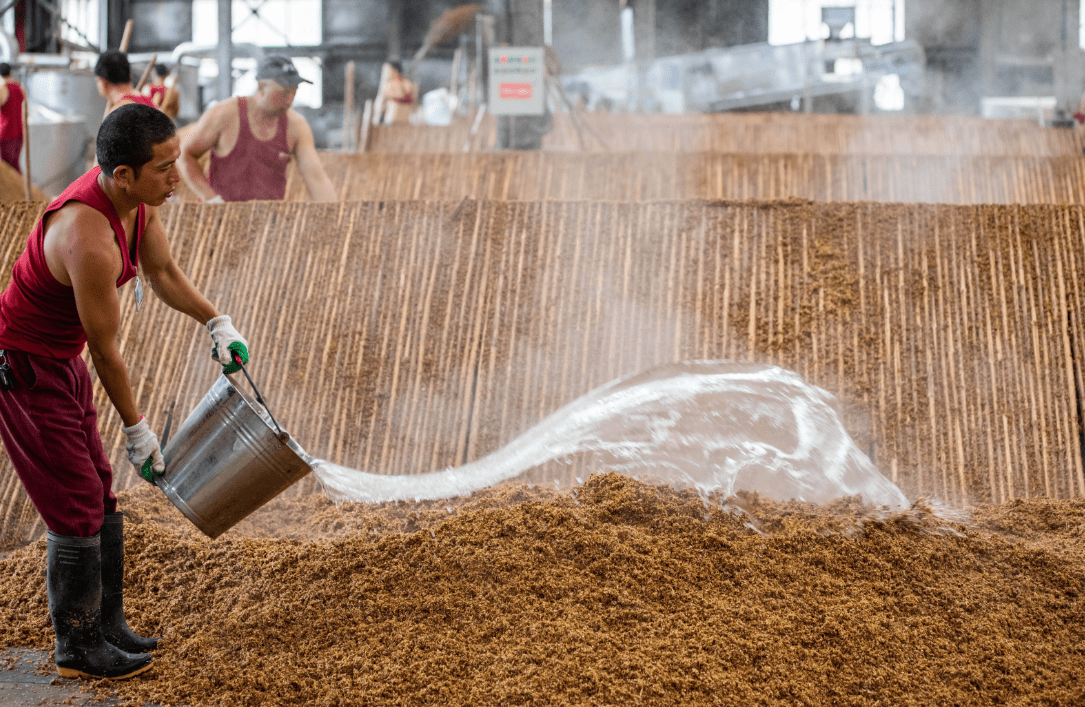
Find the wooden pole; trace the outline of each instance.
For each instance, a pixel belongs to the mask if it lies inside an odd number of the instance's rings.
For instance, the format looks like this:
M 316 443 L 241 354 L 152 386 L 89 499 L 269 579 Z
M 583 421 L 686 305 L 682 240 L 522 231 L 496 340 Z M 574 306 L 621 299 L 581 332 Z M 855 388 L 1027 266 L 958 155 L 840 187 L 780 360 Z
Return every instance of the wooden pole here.
M 24 144 L 25 164 L 24 177 L 25 199 L 28 201 L 32 200 L 31 179 L 30 150 L 30 139 L 28 117 L 28 101 L 24 100 L 22 107 L 22 115 Z
M 473 144 L 486 112 L 486 104 L 484 103 L 479 105 L 471 130 L 462 150 L 465 153 L 473 150 Z
M 372 121 L 374 125 L 383 124 L 385 101 L 385 89 L 389 76 L 390 65 L 386 63 L 382 65 L 378 86 L 378 91 L 373 106 Z
M 355 147 L 355 152 L 365 152 L 367 149 L 370 130 L 373 118 L 374 101 L 368 98 L 365 102 L 361 121 L 359 125 L 359 133 L 356 138 Z
M 355 65 L 353 61 L 348 61 L 345 68 L 345 95 L 343 121 L 343 130 L 342 151 L 348 153 L 353 132 L 352 128 L 355 120 L 354 109 L 355 98 L 354 94 L 355 84 Z
M 122 52 L 127 52 L 133 26 L 133 20 L 131 19 L 126 21 L 119 49 Z
M 461 69 L 461 65 L 464 58 L 464 53 L 462 47 L 457 47 L 453 55 L 450 82 L 450 94 L 454 97 L 458 96 L 459 86 L 459 76 Z
M 153 69 L 157 62 L 157 54 L 155 54 L 143 72 L 135 88 L 135 93 L 140 93 L 147 82 Z

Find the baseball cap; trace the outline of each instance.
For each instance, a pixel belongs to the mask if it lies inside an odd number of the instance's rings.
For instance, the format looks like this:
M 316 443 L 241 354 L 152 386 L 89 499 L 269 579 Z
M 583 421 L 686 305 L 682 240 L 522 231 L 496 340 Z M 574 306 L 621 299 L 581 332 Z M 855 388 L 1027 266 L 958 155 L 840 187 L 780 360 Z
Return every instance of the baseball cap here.
M 256 80 L 271 80 L 285 87 L 295 87 L 304 82 L 313 83 L 301 77 L 290 58 L 279 55 L 269 55 L 261 59 L 258 63 L 256 75 Z

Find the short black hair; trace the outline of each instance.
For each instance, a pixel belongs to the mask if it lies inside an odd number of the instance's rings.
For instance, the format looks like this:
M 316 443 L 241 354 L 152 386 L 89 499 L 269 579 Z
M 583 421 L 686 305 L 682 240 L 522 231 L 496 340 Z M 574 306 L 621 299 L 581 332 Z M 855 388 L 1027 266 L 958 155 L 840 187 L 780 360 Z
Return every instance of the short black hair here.
M 8 63 L 4 62 L 0 62 L 0 77 L 6 77 L 10 76 L 12 68 Z
M 94 75 L 112 84 L 121 84 L 130 83 L 132 79 L 130 64 L 126 53 L 116 50 L 108 50 L 99 56 L 94 69 Z
M 111 177 L 118 166 L 125 165 L 132 167 L 138 180 L 142 166 L 153 160 L 154 146 L 172 138 L 177 132 L 172 120 L 156 108 L 142 104 L 132 103 L 115 108 L 103 121 L 98 131 L 96 148 L 97 160 L 104 174 Z
M 154 67 L 155 74 L 161 77 L 165 77 L 169 74 L 170 70 L 166 64 L 162 63 L 157 63 Z

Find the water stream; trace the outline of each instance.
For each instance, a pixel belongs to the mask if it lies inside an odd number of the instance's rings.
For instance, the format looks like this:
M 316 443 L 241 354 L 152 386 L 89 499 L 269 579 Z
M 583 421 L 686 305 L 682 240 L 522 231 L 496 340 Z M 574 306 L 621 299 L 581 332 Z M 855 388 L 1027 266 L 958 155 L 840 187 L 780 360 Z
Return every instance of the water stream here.
M 909 503 L 901 491 L 878 471 L 845 431 L 834 399 L 828 392 L 804 382 L 796 373 L 768 365 L 722 361 L 689 361 L 664 365 L 608 383 L 567 404 L 495 452 L 462 466 L 425 474 L 392 476 L 369 473 L 313 458 L 312 465 L 328 496 L 336 501 L 377 502 L 443 499 L 464 495 L 516 477 L 545 462 L 584 452 L 594 453 L 602 469 L 651 478 L 680 488 L 693 486 L 705 494 L 720 491 L 726 497 L 740 490 L 755 491 L 777 500 L 799 499 L 818 503 L 858 494 L 868 503 L 900 508 Z

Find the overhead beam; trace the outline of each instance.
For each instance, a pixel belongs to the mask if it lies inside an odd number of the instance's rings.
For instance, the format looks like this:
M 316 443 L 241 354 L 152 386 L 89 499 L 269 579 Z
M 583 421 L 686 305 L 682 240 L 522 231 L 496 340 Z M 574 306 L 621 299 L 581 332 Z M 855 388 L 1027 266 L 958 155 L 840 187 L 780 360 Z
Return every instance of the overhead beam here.
M 216 56 L 219 70 L 217 85 L 217 94 L 220 101 L 232 95 L 232 65 L 233 53 L 232 30 L 232 0 L 218 0 L 218 44 Z

